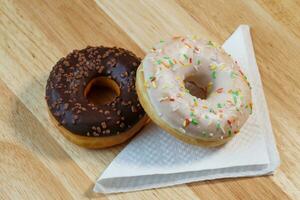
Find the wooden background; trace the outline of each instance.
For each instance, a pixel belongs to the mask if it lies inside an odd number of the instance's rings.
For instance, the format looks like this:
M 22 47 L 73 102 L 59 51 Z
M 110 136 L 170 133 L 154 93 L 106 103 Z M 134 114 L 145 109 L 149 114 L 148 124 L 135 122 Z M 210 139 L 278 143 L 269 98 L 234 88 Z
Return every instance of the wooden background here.
M 216 0 L 212 1 L 202 0 L 151 0 L 147 1 L 125 0 L 121 1 L 99 0 L 97 6 L 96 2 L 89 0 L 44 0 L 0 0 L 0 199 L 12 198 L 17 199 L 31 198 L 44 199 L 73 199 L 89 198 L 112 199 L 295 199 L 300 199 L 300 60 L 300 0 Z M 244 23 L 251 25 L 254 45 L 272 122 L 282 163 L 274 176 L 210 181 L 189 184 L 166 188 L 106 196 L 93 194 L 91 190 L 96 179 L 124 146 L 124 145 L 104 150 L 87 150 L 71 144 L 61 135 L 49 118 L 44 98 L 45 86 L 49 72 L 57 60 L 72 50 L 94 45 L 120 46 L 128 49 L 143 57 L 145 51 L 162 38 L 166 38 L 175 35 L 197 34 L 211 38 L 221 44 L 239 25 Z

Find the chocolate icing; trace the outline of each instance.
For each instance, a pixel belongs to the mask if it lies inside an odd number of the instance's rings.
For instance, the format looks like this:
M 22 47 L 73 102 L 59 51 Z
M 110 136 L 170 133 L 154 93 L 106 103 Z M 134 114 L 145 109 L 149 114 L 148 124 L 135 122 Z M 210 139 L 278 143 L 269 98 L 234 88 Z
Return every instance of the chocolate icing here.
M 143 117 L 145 113 L 138 100 L 135 88 L 135 82 L 136 70 L 140 63 L 140 59 L 131 52 L 124 49 L 114 47 L 112 48 L 102 47 L 90 47 L 80 50 L 75 50 L 65 57 L 60 59 L 53 68 L 48 79 L 46 89 L 46 101 L 51 112 L 58 122 L 64 127 L 75 134 L 84 136 L 97 137 L 115 135 L 127 131 Z M 120 95 L 116 97 L 113 101 L 103 105 L 95 105 L 84 96 L 84 91 L 87 84 L 93 79 L 100 76 L 111 78 L 120 86 Z

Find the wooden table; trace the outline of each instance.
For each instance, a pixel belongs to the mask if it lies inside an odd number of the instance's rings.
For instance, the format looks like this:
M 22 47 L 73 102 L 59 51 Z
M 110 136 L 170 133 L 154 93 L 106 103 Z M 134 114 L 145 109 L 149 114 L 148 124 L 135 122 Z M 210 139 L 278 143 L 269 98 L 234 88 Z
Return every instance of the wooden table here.
M 300 1 L 284 0 L 232 0 L 228 1 L 220 0 L 209 1 L 187 0 L 156 0 L 143 1 L 129 0 L 121 1 L 99 0 L 97 5 L 94 1 L 82 0 L 44 0 L 0 0 L 0 152 L 0 199 L 12 198 L 17 199 L 31 198 L 46 199 L 98 198 L 103 199 L 294 199 L 300 199 L 300 28 Z M 87 150 L 72 144 L 63 137 L 49 118 L 44 98 L 45 86 L 49 72 L 57 60 L 72 50 L 92 45 L 120 46 L 128 49 L 143 57 L 145 51 L 162 38 L 178 35 L 196 34 L 211 38 L 221 44 L 239 25 L 244 23 L 251 25 L 254 45 L 272 122 L 282 163 L 274 176 L 251 178 L 231 179 L 201 182 L 166 188 L 106 196 L 93 194 L 91 190 L 96 179 L 125 145 L 103 150 Z

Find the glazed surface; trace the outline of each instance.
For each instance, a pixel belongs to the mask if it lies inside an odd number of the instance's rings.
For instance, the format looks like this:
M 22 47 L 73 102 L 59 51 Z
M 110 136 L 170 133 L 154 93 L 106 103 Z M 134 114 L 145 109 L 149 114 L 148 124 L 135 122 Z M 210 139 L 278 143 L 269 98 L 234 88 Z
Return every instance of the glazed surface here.
M 225 52 L 210 41 L 201 40 L 194 38 L 176 37 L 170 40 L 161 42 L 154 47 L 146 56 L 141 65 L 144 75 L 146 90 L 152 105 L 157 113 L 167 124 L 185 134 L 205 140 L 212 140 L 225 139 L 232 136 L 238 132 L 249 116 L 252 112 L 251 89 L 246 77 L 240 69 L 239 65 Z M 186 86 L 186 79 L 193 83 L 199 89 L 207 93 L 205 98 L 200 98 L 192 95 Z
M 50 74 L 46 88 L 46 98 L 50 111 L 59 123 L 65 128 L 78 135 L 94 137 L 116 135 L 128 130 L 138 122 L 145 114 L 145 113 L 138 100 L 135 88 L 135 80 L 136 70 L 140 63 L 140 59 L 130 52 L 121 48 L 95 47 L 88 47 L 82 50 L 75 50 L 71 53 L 57 62 Z M 115 98 L 109 103 L 102 105 L 96 105 L 88 100 L 84 93 L 86 87 L 89 82 L 98 77 L 106 77 L 116 82 L 120 89 L 120 95 Z

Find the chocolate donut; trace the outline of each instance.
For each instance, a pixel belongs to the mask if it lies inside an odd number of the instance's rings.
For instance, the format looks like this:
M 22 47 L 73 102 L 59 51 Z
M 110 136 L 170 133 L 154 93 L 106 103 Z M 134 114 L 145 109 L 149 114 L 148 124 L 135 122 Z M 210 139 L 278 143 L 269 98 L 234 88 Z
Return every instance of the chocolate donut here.
M 99 148 L 111 146 L 125 141 L 131 137 L 139 130 L 143 127 L 147 120 L 145 113 L 139 102 L 135 88 L 135 82 L 136 70 L 140 63 L 140 59 L 131 52 L 124 49 L 114 47 L 112 48 L 102 47 L 90 47 L 80 50 L 76 50 L 59 60 L 53 68 L 48 79 L 46 89 L 46 100 L 50 111 L 54 117 L 62 127 L 69 131 L 62 130 L 62 133 L 73 142 L 79 145 L 91 148 Z M 105 86 L 110 88 L 115 91 L 116 97 L 110 101 L 102 104 L 95 104 L 88 98 L 88 94 L 91 88 L 96 85 Z

